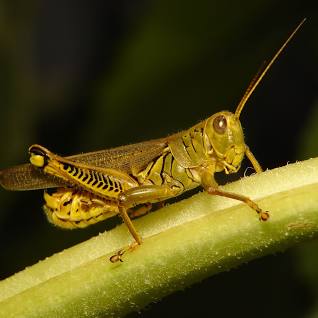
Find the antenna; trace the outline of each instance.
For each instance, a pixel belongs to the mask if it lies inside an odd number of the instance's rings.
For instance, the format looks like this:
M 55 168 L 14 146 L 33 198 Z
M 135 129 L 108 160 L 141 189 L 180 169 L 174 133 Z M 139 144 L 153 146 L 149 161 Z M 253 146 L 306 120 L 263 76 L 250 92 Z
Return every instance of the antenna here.
M 260 71 L 258 72 L 252 80 L 244 94 L 236 109 L 235 114 L 236 117 L 239 118 L 240 114 L 249 98 L 252 94 L 267 72 L 291 40 L 305 21 L 307 19 L 305 18 L 304 18 L 290 35 L 280 48 L 272 58 L 269 63 L 265 66 L 261 67 Z

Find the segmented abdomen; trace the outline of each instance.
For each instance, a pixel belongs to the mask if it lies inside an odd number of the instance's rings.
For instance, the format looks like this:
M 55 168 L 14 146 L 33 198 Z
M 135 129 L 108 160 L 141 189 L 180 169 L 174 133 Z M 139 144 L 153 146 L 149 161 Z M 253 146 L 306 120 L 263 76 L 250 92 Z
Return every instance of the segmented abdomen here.
M 111 217 L 118 214 L 118 205 L 113 201 L 102 199 L 88 192 L 65 188 L 59 188 L 51 194 L 47 192 L 44 193 L 45 204 L 43 207 L 49 221 L 58 226 L 67 229 L 83 228 Z

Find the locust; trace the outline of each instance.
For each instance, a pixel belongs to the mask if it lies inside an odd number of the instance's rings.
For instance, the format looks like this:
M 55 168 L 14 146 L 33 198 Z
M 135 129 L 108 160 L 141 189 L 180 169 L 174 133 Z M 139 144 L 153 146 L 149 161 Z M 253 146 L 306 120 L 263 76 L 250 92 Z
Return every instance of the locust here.
M 272 65 L 304 22 L 305 18 L 294 30 L 272 58 L 252 80 L 236 108 L 235 112 L 220 111 L 190 128 L 167 137 L 109 149 L 65 157 L 60 156 L 40 145 L 34 144 L 29 149 L 30 163 L 9 168 L 0 171 L 0 184 L 7 190 L 27 190 L 44 189 L 44 210 L 49 221 L 57 226 L 68 229 L 83 228 L 119 214 L 126 225 L 134 240 L 128 249 L 142 244 L 142 239 L 132 223 L 133 218 L 147 213 L 154 203 L 161 202 L 180 195 L 186 191 L 201 186 L 207 193 L 241 201 L 255 211 L 261 221 L 269 220 L 269 212 L 261 209 L 257 203 L 245 196 L 220 189 L 214 177 L 216 172 L 237 173 L 244 157 L 248 158 L 257 174 L 262 172 L 262 168 L 245 142 L 240 119 L 240 115 L 247 101 Z M 122 261 L 122 256 L 126 250 L 122 249 L 109 258 L 113 262 Z

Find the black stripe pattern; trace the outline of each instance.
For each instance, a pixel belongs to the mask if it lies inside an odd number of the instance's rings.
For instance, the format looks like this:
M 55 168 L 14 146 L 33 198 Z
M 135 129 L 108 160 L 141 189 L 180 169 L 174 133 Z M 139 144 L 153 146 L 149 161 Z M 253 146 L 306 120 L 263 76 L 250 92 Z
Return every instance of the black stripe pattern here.
M 114 192 L 112 193 L 117 194 L 124 190 L 120 181 L 115 179 L 112 175 L 108 175 L 99 171 L 86 169 L 84 168 L 78 167 L 69 163 L 63 163 L 62 166 L 63 170 L 67 173 L 70 179 L 76 181 L 77 183 L 93 190 L 107 196 L 107 192 Z

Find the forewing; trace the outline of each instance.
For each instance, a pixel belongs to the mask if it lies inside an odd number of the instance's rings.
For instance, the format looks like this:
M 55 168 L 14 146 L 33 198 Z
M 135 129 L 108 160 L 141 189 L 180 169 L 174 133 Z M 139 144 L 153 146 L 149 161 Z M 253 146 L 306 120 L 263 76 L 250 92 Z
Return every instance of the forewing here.
M 152 140 L 105 150 L 80 154 L 67 157 L 66 158 L 73 161 L 97 167 L 116 169 L 129 174 L 133 171 L 132 170 L 136 171 L 140 170 L 148 164 L 152 160 L 160 155 L 167 145 L 166 138 L 161 139 Z M 30 190 L 50 188 L 63 186 L 67 185 L 63 181 L 51 176 L 45 175 L 31 164 L 25 164 L 5 169 L 0 171 L 0 183 L 3 188 L 10 190 Z
M 0 171 L 0 183 L 2 187 L 8 190 L 31 190 L 49 188 L 61 186 L 66 185 L 62 181 L 52 176 L 44 175 L 40 170 L 36 169 L 33 165 L 29 164 L 24 164 L 5 169 Z

